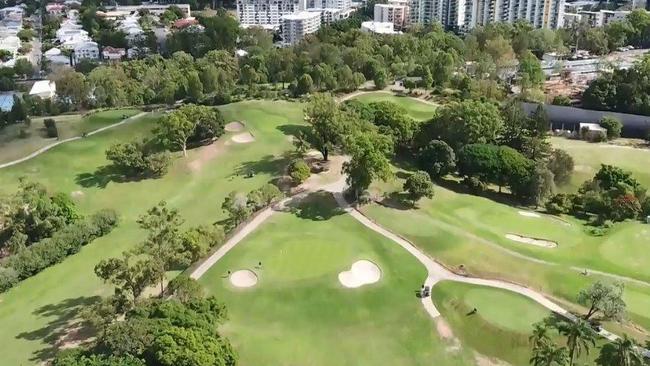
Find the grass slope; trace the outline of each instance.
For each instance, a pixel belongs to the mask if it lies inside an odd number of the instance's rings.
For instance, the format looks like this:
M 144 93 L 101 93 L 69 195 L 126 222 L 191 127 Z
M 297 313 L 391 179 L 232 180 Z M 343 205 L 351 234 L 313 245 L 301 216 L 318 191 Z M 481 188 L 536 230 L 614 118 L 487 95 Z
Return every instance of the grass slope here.
M 213 266 L 200 280 L 210 293 L 226 302 L 231 318 L 224 328 L 240 355 L 241 365 L 430 365 L 471 365 L 464 353 L 448 353 L 436 334 L 433 322 L 425 312 L 415 294 L 426 276 L 426 270 L 412 256 L 390 241 L 367 229 L 347 215 L 343 215 L 329 194 L 314 194 L 295 212 L 277 213 Z M 378 283 L 355 289 L 343 288 L 338 281 L 338 273 L 349 269 L 351 264 L 360 259 L 369 259 L 381 267 L 382 277 Z M 235 289 L 228 280 L 227 270 L 249 269 L 258 272 L 259 282 L 255 288 Z M 262 269 L 255 268 L 260 260 Z
M 160 179 L 131 182 L 117 182 L 97 169 L 107 164 L 103 153 L 109 145 L 118 141 L 127 141 L 149 134 L 158 119 L 154 116 L 81 140 L 62 145 L 30 161 L 2 170 L 0 174 L 0 193 L 14 192 L 20 176 L 44 183 L 49 189 L 68 193 L 80 190 L 84 195 L 77 200 L 83 213 L 87 214 L 104 207 L 115 208 L 120 214 L 122 222 L 111 234 L 97 240 L 83 249 L 79 253 L 27 280 L 0 296 L 0 344 L 4 345 L 3 363 L 14 365 L 31 365 L 51 356 L 70 319 L 74 319 L 81 307 L 98 296 L 108 294 L 111 290 L 99 281 L 93 273 L 93 267 L 100 259 L 118 255 L 133 245 L 144 236 L 135 223 L 136 218 L 161 200 L 165 200 L 173 207 L 178 209 L 188 225 L 208 224 L 224 218 L 220 206 L 225 196 L 232 190 L 246 191 L 256 188 L 276 176 L 283 165 L 281 154 L 292 147 L 286 134 L 302 122 L 301 105 L 281 102 L 254 101 L 234 104 L 221 108 L 227 121 L 236 120 L 243 121 L 258 141 L 248 144 L 235 144 L 229 141 L 230 135 L 223 136 L 216 146 L 218 152 L 212 159 L 204 160 L 201 171 L 189 170 L 187 162 L 205 158 L 203 149 L 191 150 L 187 158 L 179 157 L 168 175 Z M 252 178 L 245 178 L 244 173 L 253 169 L 257 174 Z
M 433 113 L 437 107 L 424 101 L 409 97 L 394 95 L 389 93 L 379 92 L 371 92 L 362 94 L 353 98 L 366 103 L 384 101 L 388 101 L 393 102 L 405 108 L 410 116 L 415 119 L 421 121 L 430 119 L 433 115 Z
M 140 112 L 138 109 L 121 109 L 98 112 L 83 118 L 77 114 L 52 117 L 41 117 L 33 118 L 30 126 L 26 127 L 22 124 L 7 125 L 4 129 L 0 129 L 0 163 L 4 163 L 18 159 L 31 153 L 56 141 L 56 138 L 47 138 L 43 122 L 47 118 L 52 118 L 56 120 L 59 134 L 59 139 L 64 139 L 77 136 L 120 121 L 125 116 L 129 117 Z M 30 137 L 20 139 L 19 135 L 21 128 L 26 128 Z

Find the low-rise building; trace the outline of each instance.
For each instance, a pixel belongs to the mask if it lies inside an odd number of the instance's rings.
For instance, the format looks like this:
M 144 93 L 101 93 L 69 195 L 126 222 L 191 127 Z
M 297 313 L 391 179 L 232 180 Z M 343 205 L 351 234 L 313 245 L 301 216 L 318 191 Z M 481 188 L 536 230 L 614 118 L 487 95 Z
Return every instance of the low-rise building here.
M 283 42 L 286 44 L 293 44 L 297 43 L 305 37 L 306 35 L 314 33 L 318 30 L 321 24 L 321 16 L 320 12 L 314 12 L 302 11 L 287 15 L 282 17 L 282 32 Z
M 393 22 L 383 22 L 365 21 L 367 22 L 362 22 L 361 27 L 361 31 L 379 34 L 395 34 L 400 33 L 395 31 Z
M 126 50 L 123 48 L 116 48 L 108 46 L 103 48 L 102 52 L 102 56 L 104 60 L 120 60 L 124 57 L 126 56 Z
M 56 94 L 56 85 L 54 81 L 46 80 L 41 80 L 35 82 L 30 90 L 29 95 L 32 96 L 38 96 L 43 99 L 49 99 L 53 98 Z
M 83 59 L 88 59 L 95 60 L 99 59 L 99 48 L 97 43 L 93 41 L 87 41 L 89 42 L 78 43 L 74 48 L 74 59 L 76 64 Z
M 70 57 L 63 54 L 61 50 L 58 48 L 51 48 L 43 53 L 43 55 L 50 63 L 60 65 L 70 65 Z
M 191 15 L 190 4 L 162 4 L 144 3 L 140 5 L 118 5 L 110 7 L 106 7 L 107 11 L 97 11 L 97 15 L 105 18 L 114 20 L 136 14 L 141 10 L 146 10 L 150 13 L 156 16 L 160 16 L 170 7 L 174 6 L 179 8 L 182 12 L 184 17 L 190 17 Z
M 564 27 L 569 27 L 574 24 L 584 21 L 593 27 L 601 27 L 615 21 L 620 21 L 624 20 L 630 12 L 628 11 L 614 11 L 610 10 L 590 11 L 581 10 L 576 13 L 564 13 Z
M 66 6 L 62 4 L 55 3 L 51 3 L 46 5 L 46 12 L 51 15 L 59 15 L 63 14 L 66 8 Z
M 10 112 L 13 107 L 14 103 L 14 95 L 17 93 L 11 92 L 1 92 L 0 95 L 0 111 L 5 112 Z

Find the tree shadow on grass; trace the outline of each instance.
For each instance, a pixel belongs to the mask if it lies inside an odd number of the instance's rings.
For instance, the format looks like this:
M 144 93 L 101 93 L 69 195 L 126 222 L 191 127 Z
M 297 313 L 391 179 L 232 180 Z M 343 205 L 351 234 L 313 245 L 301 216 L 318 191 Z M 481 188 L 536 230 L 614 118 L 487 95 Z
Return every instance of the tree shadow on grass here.
M 284 134 L 290 136 L 297 136 L 301 133 L 305 134 L 305 135 L 309 133 L 310 129 L 310 127 L 305 125 L 289 124 L 284 124 L 286 125 L 282 125 L 275 127 Z
M 312 192 L 306 196 L 302 197 L 299 196 L 291 200 L 285 205 L 288 210 L 300 218 L 316 221 L 325 221 L 330 219 L 335 216 L 341 215 L 346 212 L 338 206 L 331 193 L 324 191 Z
M 145 177 L 128 177 L 122 173 L 119 169 L 117 169 L 112 165 L 106 165 L 96 169 L 94 172 L 86 173 L 79 173 L 75 178 L 75 183 L 85 188 L 89 188 L 93 187 L 104 188 L 111 182 L 120 183 L 141 181 Z
M 392 192 L 386 197 L 377 202 L 381 205 L 390 208 L 400 210 L 411 210 L 417 208 L 414 202 L 408 198 L 408 194 L 405 192 Z
M 67 336 L 71 331 L 71 325 L 75 319 L 79 316 L 80 311 L 85 307 L 100 300 L 99 296 L 83 296 L 75 298 L 69 298 L 55 304 L 47 304 L 35 310 L 32 315 L 37 318 L 48 318 L 48 323 L 41 328 L 34 330 L 18 334 L 15 338 L 36 342 L 40 341 L 46 344 L 46 347 L 35 351 L 30 359 L 32 361 L 45 361 L 54 357 L 62 345 Z
M 287 155 L 279 157 L 272 155 L 267 155 L 258 160 L 245 162 L 239 165 L 234 171 L 233 176 L 237 176 L 242 175 L 246 176 L 258 174 L 268 174 L 274 176 L 281 175 L 288 164 L 291 158 Z
M 512 207 L 521 208 L 525 207 L 510 194 L 505 192 L 500 192 L 489 189 L 478 193 L 472 191 L 460 181 L 452 179 L 439 179 L 434 182 L 440 186 L 459 194 L 466 194 L 486 198 L 498 203 L 504 204 Z

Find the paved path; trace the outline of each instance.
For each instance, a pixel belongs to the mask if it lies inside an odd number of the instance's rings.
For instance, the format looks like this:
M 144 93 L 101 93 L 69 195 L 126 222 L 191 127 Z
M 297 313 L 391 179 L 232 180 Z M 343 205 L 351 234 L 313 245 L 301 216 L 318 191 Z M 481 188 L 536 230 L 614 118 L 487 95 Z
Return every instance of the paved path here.
M 73 141 L 83 138 L 81 135 L 57 141 L 42 148 L 22 158 L 6 163 L 0 164 L 0 169 L 15 165 L 23 162 L 33 158 L 59 145 Z M 147 112 L 142 112 L 118 122 L 98 129 L 88 133 L 86 136 L 90 136 L 135 120 L 147 114 Z

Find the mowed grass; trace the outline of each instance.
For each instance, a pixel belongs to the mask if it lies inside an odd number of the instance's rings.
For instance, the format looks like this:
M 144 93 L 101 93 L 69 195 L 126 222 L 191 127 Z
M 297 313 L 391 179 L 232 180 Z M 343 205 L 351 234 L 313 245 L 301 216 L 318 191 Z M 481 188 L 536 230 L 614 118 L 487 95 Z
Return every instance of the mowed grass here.
M 395 103 L 405 108 L 410 116 L 415 119 L 422 121 L 430 119 L 433 117 L 433 113 L 437 107 L 434 105 L 418 99 L 405 96 L 400 96 L 384 92 L 371 92 L 369 93 L 361 94 L 353 98 L 354 99 L 367 103 L 373 102 L 388 101 Z
M 301 104 L 281 102 L 254 101 L 228 105 L 221 108 L 227 121 L 242 120 L 257 139 L 251 144 L 234 144 L 227 133 L 216 144 L 216 154 L 206 154 L 204 149 L 191 150 L 187 158 L 178 157 L 168 175 L 160 179 L 117 183 L 96 170 L 107 164 L 103 152 L 114 142 L 132 140 L 149 134 L 159 116 L 151 115 L 142 119 L 87 138 L 59 146 L 38 157 L 23 163 L 0 171 L 0 193 L 14 193 L 20 176 L 45 184 L 50 190 L 68 193 L 79 191 L 82 195 L 76 199 L 81 211 L 86 215 L 102 208 L 114 208 L 120 215 L 121 223 L 113 232 L 83 248 L 79 253 L 27 280 L 0 296 L 0 342 L 3 346 L 3 365 L 32 365 L 52 356 L 69 323 L 83 306 L 100 296 L 110 294 L 111 289 L 96 278 L 92 269 L 99 260 L 118 255 L 135 244 L 144 237 L 144 232 L 138 229 L 135 219 L 163 199 L 171 206 L 179 210 L 187 225 L 211 224 L 226 217 L 220 208 L 225 196 L 232 190 L 245 192 L 257 188 L 277 176 L 284 165 L 282 154 L 292 146 L 286 134 L 302 122 Z M 189 165 L 198 159 L 202 162 L 200 169 L 190 169 Z M 252 178 L 246 178 L 245 173 L 252 170 L 257 174 Z
M 492 358 L 497 358 L 508 362 L 513 365 L 527 365 L 530 357 L 530 346 L 528 340 L 533 324 L 542 320 L 551 314 L 548 310 L 526 297 L 504 290 L 447 281 L 443 281 L 434 286 L 431 295 L 434 303 L 453 332 L 463 346 L 472 348 L 483 355 Z M 478 309 L 476 313 L 472 313 L 474 308 Z
M 29 127 L 22 124 L 15 124 L 7 126 L 0 130 L 0 164 L 15 160 L 23 157 L 45 146 L 57 141 L 57 138 L 48 138 L 45 129 L 43 122 L 46 118 L 53 118 L 57 123 L 57 127 L 59 134 L 59 139 L 64 139 L 77 136 L 120 121 L 125 117 L 129 117 L 140 112 L 138 109 L 120 109 L 105 111 L 94 113 L 86 117 L 82 117 L 78 114 L 64 115 L 52 117 L 39 117 L 33 118 Z M 25 128 L 28 132 L 28 137 L 24 138 L 19 138 L 21 128 Z
M 562 191 L 571 192 L 575 192 L 583 182 L 592 178 L 599 169 L 601 164 L 606 164 L 613 165 L 632 172 L 639 182 L 650 189 L 650 150 L 646 149 L 621 146 L 603 143 L 591 143 L 584 141 L 574 140 L 558 137 L 552 137 L 550 141 L 554 147 L 564 150 L 570 154 L 573 158 L 575 163 L 575 170 L 570 183 L 564 187 L 560 187 Z
M 407 252 L 387 239 L 367 229 L 339 209 L 329 193 L 317 193 L 308 197 L 298 211 L 277 213 L 217 262 L 199 281 L 209 292 L 225 302 L 231 318 L 222 329 L 232 342 L 240 357 L 240 364 L 244 366 L 263 365 L 429 365 L 473 365 L 466 353 L 449 353 L 437 334 L 432 319 L 428 317 L 415 293 L 426 276 L 426 269 Z M 338 274 L 349 269 L 354 262 L 363 259 L 370 260 L 381 268 L 382 274 L 379 282 L 354 289 L 345 288 L 339 283 Z M 247 269 L 257 272 L 259 280 L 255 287 L 244 289 L 232 287 L 226 272 Z M 262 268 L 256 268 L 261 260 Z

